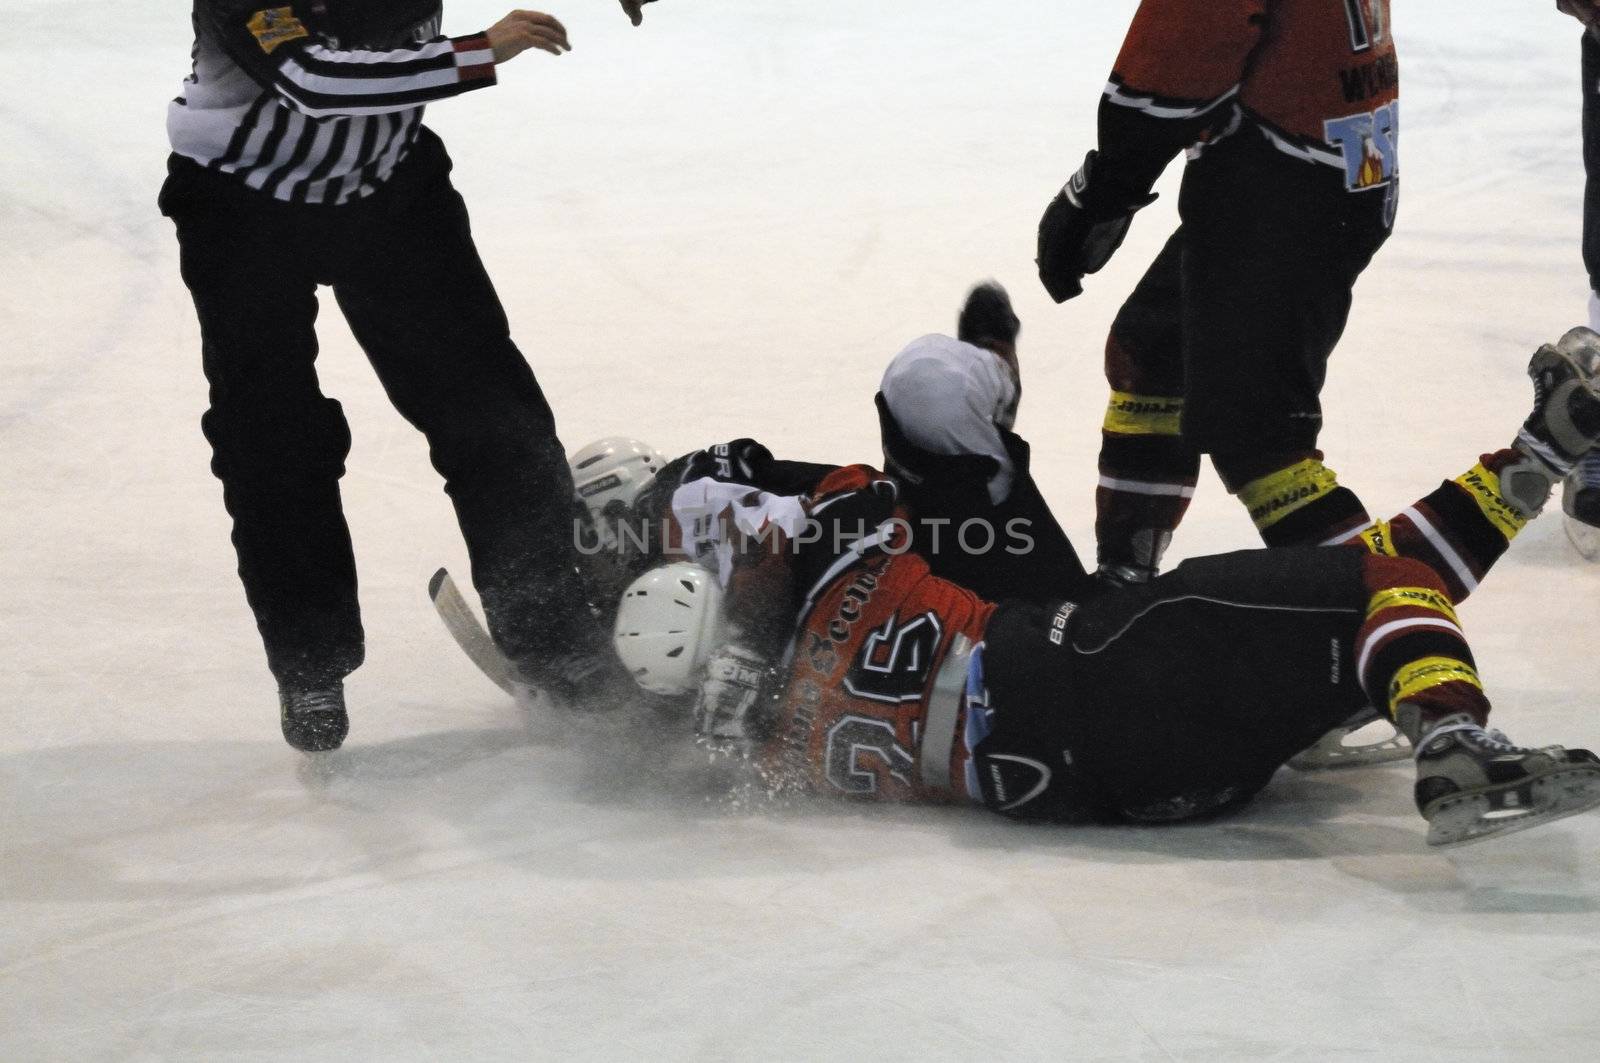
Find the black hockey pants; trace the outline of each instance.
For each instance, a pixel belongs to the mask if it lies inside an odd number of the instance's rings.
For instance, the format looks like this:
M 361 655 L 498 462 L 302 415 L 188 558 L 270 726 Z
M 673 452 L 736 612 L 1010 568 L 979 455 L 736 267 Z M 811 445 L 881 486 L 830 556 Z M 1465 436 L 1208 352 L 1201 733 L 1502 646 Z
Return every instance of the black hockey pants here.
M 282 204 L 174 155 L 160 205 L 177 226 L 182 273 L 198 312 L 211 406 L 201 421 L 232 522 L 240 575 L 264 642 L 270 669 L 282 685 L 316 685 L 343 677 L 362 662 L 363 646 L 352 545 L 338 492 L 351 437 L 339 403 L 321 393 L 315 368 L 317 285 L 328 285 L 397 410 L 424 434 L 457 514 L 492 632 L 506 653 L 518 658 L 583 637 L 589 626 L 572 567 L 572 483 L 549 407 L 529 367 L 509 337 L 508 321 L 473 244 L 464 203 L 449 181 L 450 161 L 437 137 L 426 131 L 381 192 L 340 208 Z
M 1353 649 L 1369 595 L 1363 581 L 1364 550 L 1341 547 L 1258 550 L 1192 559 L 1150 583 L 1105 594 L 1073 611 L 1011 602 L 1002 604 L 986 630 L 983 663 L 994 728 L 974 751 L 986 805 L 1020 818 L 1068 821 L 1186 819 L 1243 802 L 1260 790 L 1282 764 L 1368 703 L 1356 677 Z

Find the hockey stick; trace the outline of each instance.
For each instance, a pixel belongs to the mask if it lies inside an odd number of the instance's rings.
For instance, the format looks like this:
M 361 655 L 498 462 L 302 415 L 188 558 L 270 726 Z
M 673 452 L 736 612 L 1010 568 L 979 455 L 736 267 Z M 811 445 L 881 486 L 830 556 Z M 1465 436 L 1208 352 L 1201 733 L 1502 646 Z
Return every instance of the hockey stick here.
M 1567 536 L 1579 553 L 1587 560 L 1593 562 L 1600 562 L 1600 529 L 1584 523 L 1569 515 L 1565 515 L 1564 522 Z
M 507 693 L 516 696 L 513 665 L 501 652 L 445 568 L 440 568 L 428 582 L 429 595 L 439 616 L 450 634 L 466 655 L 489 679 Z

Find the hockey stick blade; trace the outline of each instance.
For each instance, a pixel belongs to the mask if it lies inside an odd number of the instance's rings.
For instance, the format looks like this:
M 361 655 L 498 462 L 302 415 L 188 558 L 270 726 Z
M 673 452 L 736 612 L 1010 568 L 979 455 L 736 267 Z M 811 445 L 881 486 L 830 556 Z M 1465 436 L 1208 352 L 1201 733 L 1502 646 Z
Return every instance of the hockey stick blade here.
M 1582 522 L 1569 515 L 1565 515 L 1564 522 L 1567 536 L 1580 555 L 1590 562 L 1600 562 L 1600 529 Z
M 517 692 L 513 679 L 514 672 L 512 663 L 502 654 L 446 569 L 441 567 L 428 582 L 429 595 L 442 622 L 456 643 L 485 676 L 507 693 L 515 697 Z

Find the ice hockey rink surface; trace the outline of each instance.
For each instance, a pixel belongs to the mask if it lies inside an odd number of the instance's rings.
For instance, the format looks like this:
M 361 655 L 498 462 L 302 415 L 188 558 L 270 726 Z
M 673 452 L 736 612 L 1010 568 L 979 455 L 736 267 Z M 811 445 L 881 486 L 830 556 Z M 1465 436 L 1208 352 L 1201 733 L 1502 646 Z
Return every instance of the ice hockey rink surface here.
M 188 65 L 187 3 L 8 0 L 0 54 L 0 549 L 6 592 L 0 599 L 0 1060 L 666 1059 L 671 1060 L 1527 1060 L 1595 1058 L 1600 1034 L 1600 813 L 1449 853 L 1427 850 L 1405 765 L 1312 776 L 1284 772 L 1250 809 L 1216 823 L 1167 829 L 1025 828 L 980 811 L 801 802 L 774 808 L 728 794 L 681 745 L 603 725 L 523 718 L 449 642 L 424 593 L 434 567 L 467 568 L 453 518 L 420 438 L 389 406 L 329 299 L 323 307 L 321 377 L 355 429 L 345 496 L 361 566 L 369 661 L 350 681 L 351 740 L 313 765 L 285 745 L 198 423 L 206 398 L 193 311 L 178 275 L 172 229 L 153 207 L 165 160 L 164 111 Z M 488 265 L 571 450 L 598 435 L 634 434 L 671 453 L 751 434 L 784 456 L 848 463 L 878 455 L 872 395 L 884 362 L 911 336 L 950 328 L 967 284 L 991 275 L 1010 286 L 1024 324 L 1022 417 L 1042 486 L 1080 546 L 1091 544 L 1094 457 L 1105 394 L 1099 356 L 1111 315 L 1174 225 L 1175 166 L 1114 262 L 1066 307 L 1052 305 L 1032 275 L 1033 231 L 1042 207 L 1092 143 L 1095 105 L 1133 3 L 663 0 L 634 31 L 610 0 L 562 3 L 575 52 L 519 58 L 496 89 L 434 107 Z M 1402 195 L 1396 234 L 1364 277 L 1325 392 L 1328 460 L 1376 512 L 1391 513 L 1508 440 L 1528 407 L 1527 354 L 1583 319 L 1577 26 L 1543 4 L 1394 2 L 1402 62 Z M 1532 526 L 1462 614 L 1505 729 L 1521 742 L 1600 746 L 1600 569 L 1578 559 L 1553 512 Z M 1208 474 L 1174 551 L 1180 557 L 1253 544 L 1248 518 Z M 505 13 L 484 0 L 450 0 L 446 30 L 465 34 Z

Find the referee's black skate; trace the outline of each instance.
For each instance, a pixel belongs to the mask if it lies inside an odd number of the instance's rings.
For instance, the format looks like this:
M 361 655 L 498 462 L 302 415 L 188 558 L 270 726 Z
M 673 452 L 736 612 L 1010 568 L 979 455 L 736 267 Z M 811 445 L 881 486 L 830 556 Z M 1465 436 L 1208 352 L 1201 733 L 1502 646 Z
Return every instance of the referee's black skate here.
M 1522 830 L 1600 806 L 1600 759 L 1587 750 L 1552 746 L 1536 749 L 1515 746 L 1499 731 L 1486 731 L 1465 715 L 1447 717 L 1433 725 L 1417 745 L 1415 799 L 1419 810 L 1429 824 L 1428 845 L 1455 846 Z
M 1583 326 L 1568 331 L 1557 343 L 1543 345 L 1532 357 L 1527 371 L 1535 385 L 1535 406 L 1512 444 L 1525 458 L 1505 468 L 1501 474 L 1502 494 L 1530 517 L 1541 510 L 1553 484 L 1568 476 L 1582 457 L 1600 441 L 1600 335 Z
M 348 733 L 349 721 L 344 699 L 342 683 L 337 681 L 330 685 L 312 688 L 281 687 L 279 691 L 281 728 L 286 741 L 296 749 L 309 753 L 330 751 L 339 748 Z

